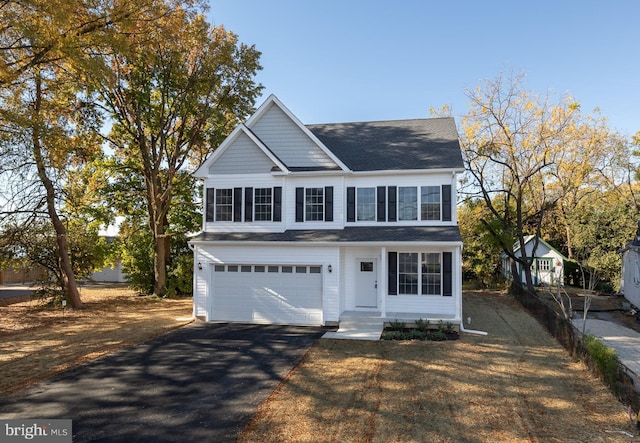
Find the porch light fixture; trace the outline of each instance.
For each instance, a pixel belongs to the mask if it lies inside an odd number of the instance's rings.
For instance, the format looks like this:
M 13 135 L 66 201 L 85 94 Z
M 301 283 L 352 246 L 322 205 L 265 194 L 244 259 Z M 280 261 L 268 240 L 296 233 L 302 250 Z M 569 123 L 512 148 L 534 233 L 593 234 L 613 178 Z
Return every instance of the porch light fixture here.
M 327 270 L 328 268 L 328 272 L 331 273 L 332 271 L 332 266 L 333 265 L 329 264 Z
M 201 270 L 203 269 L 201 262 L 199 262 L 198 265 L 198 269 Z

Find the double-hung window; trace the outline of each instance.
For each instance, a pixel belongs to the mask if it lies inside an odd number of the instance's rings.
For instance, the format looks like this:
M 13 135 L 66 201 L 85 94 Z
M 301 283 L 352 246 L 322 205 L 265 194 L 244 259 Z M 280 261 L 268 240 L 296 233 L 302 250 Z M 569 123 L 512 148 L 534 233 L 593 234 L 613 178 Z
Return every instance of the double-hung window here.
M 423 186 L 421 189 L 421 220 L 440 220 L 440 186 Z
M 418 266 L 418 253 L 398 253 L 398 290 L 399 294 L 418 294 L 419 281 Z
M 438 253 L 422 253 L 422 295 L 441 295 L 441 255 Z
M 397 262 L 398 270 L 397 274 L 398 288 L 398 294 L 423 295 L 442 295 L 442 276 L 441 253 L 397 253 Z
M 305 221 L 320 221 L 324 220 L 324 188 L 305 188 Z
M 357 188 L 357 221 L 375 221 L 376 211 L 376 195 L 375 188 L 371 187 L 372 188 Z
M 272 188 L 254 188 L 254 221 L 272 221 L 273 206 L 272 193 Z
M 233 221 L 233 189 L 215 189 L 215 221 Z
M 411 220 L 409 221 L 417 220 L 417 214 L 418 202 L 417 187 L 398 187 L 398 220 Z

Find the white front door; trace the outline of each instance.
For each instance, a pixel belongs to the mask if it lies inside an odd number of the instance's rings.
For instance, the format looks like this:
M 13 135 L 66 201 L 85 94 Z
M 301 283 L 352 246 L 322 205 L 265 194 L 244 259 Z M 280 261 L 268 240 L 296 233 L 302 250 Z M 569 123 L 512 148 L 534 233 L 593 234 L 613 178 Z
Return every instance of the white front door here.
M 356 307 L 377 308 L 377 259 L 373 258 L 363 258 L 361 259 L 357 259 L 356 282 Z

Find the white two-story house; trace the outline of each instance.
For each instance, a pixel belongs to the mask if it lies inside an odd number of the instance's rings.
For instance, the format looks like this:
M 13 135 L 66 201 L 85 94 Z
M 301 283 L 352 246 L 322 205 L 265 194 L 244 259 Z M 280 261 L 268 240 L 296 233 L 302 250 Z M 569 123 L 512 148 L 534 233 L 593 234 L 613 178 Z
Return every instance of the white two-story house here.
M 209 321 L 319 325 L 337 324 L 345 311 L 370 311 L 384 318 L 414 320 L 422 318 L 459 324 L 462 316 L 461 257 L 462 243 L 456 219 L 456 177 L 464 168 L 454 118 L 445 118 L 305 125 L 272 94 L 247 121 L 236 128 L 194 174 L 204 180 L 203 230 L 189 241 L 194 253 L 194 315 Z

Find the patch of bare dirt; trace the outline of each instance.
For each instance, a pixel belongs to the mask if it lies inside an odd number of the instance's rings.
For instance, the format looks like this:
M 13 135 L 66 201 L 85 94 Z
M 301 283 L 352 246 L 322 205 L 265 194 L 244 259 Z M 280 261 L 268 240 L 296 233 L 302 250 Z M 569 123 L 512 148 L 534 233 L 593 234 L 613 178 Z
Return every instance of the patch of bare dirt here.
M 66 309 L 46 307 L 39 301 L 24 297 L 3 299 L 0 309 L 0 394 L 7 395 L 14 393 L 38 381 L 85 362 L 150 339 L 191 322 L 192 298 L 164 299 L 137 296 L 135 292 L 125 287 L 88 287 L 80 289 L 84 307 L 77 309 Z

